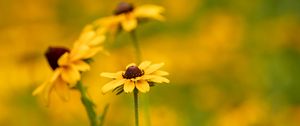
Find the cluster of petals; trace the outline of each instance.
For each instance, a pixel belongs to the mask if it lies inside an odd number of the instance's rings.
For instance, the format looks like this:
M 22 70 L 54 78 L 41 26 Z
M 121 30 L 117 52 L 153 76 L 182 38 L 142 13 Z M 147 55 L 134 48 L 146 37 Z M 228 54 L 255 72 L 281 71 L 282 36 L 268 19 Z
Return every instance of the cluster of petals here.
M 150 90 L 150 83 L 169 83 L 169 80 L 163 76 L 169 75 L 168 74 L 168 72 L 160 70 L 159 69 L 165 64 L 163 63 L 155 64 L 151 64 L 151 62 L 149 61 L 143 61 L 138 67 L 136 64 L 132 63 L 128 65 L 127 66 L 125 71 L 121 71 L 114 73 L 106 73 L 108 72 L 101 73 L 101 76 L 113 79 L 113 80 L 109 82 L 102 87 L 102 93 L 106 93 L 119 87 L 119 86 L 123 86 L 123 89 L 125 93 L 130 93 L 131 91 L 132 93 L 135 88 L 139 91 L 143 93 L 149 92 Z M 128 74 L 129 72 L 129 75 L 125 75 Z
M 145 19 L 153 19 L 163 21 L 164 17 L 161 15 L 164 11 L 164 8 L 159 6 L 153 5 L 144 5 L 136 7 L 129 3 L 121 2 L 117 7 L 114 15 L 107 17 L 101 18 L 97 20 L 92 24 L 85 27 L 78 40 L 76 40 L 71 50 L 63 49 L 66 52 L 60 53 L 58 58 L 56 55 L 55 61 L 49 62 L 49 63 L 53 70 L 53 74 L 42 84 L 34 90 L 33 95 L 42 94 L 44 101 L 48 104 L 50 95 L 53 90 L 64 100 L 69 100 L 69 90 L 74 87 L 81 79 L 81 72 L 84 72 L 90 70 L 90 66 L 86 60 L 90 59 L 95 56 L 98 52 L 103 50 L 103 47 L 99 45 L 106 39 L 105 34 L 108 32 L 114 32 L 120 28 L 125 31 L 129 32 L 133 31 L 137 27 L 140 20 Z M 163 63 L 159 64 L 152 64 L 148 61 L 144 61 L 138 66 L 135 64 L 130 64 L 126 67 L 126 71 L 122 71 L 115 73 L 102 73 L 101 76 L 111 78 L 114 80 L 103 86 L 102 92 L 105 93 L 118 87 L 123 85 L 122 90 L 127 93 L 131 92 L 135 89 L 137 89 L 141 92 L 148 92 L 150 89 L 150 83 L 169 83 L 169 80 L 163 76 L 169 75 L 164 71 L 158 69 L 163 66 Z M 138 72 L 139 76 L 132 76 L 130 72 Z M 131 71 L 132 68 L 139 70 L 137 71 Z
M 50 94 L 54 89 L 58 95 L 64 100 L 68 100 L 69 98 L 69 89 L 75 87 L 77 83 L 81 78 L 81 72 L 87 71 L 90 69 L 90 65 L 86 62 L 86 60 L 91 58 L 96 55 L 99 51 L 103 50 L 103 46 L 98 46 L 105 40 L 105 36 L 96 31 L 90 30 L 84 30 L 77 41 L 76 40 L 71 50 L 61 55 L 57 62 L 58 67 L 54 69 L 53 73 L 50 78 L 45 81 L 44 83 L 34 90 L 33 95 L 36 95 L 41 93 L 43 94 L 43 98 L 48 105 L 49 98 Z
M 107 32 L 108 31 L 115 32 L 119 27 L 120 26 L 124 31 L 129 32 L 133 30 L 138 26 L 139 20 L 146 19 L 152 19 L 162 21 L 164 20 L 164 17 L 162 15 L 165 9 L 163 7 L 155 5 L 148 4 L 135 7 L 129 3 L 122 2 L 117 6 L 116 11 L 114 15 L 102 18 L 99 19 L 95 21 L 95 25 L 102 27 L 100 28 L 105 28 Z

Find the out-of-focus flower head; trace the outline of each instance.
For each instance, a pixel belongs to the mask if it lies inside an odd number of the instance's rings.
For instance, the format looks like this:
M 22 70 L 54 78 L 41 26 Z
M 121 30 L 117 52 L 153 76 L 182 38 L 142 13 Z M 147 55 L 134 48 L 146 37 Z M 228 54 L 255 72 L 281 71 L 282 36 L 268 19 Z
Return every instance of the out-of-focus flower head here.
M 69 89 L 74 87 L 81 78 L 80 72 L 88 71 L 90 69 L 90 65 L 86 62 L 99 52 L 99 51 L 103 50 L 103 46 L 98 46 L 105 40 L 105 36 L 102 34 L 97 34 L 99 33 L 88 28 L 86 28 L 82 33 L 79 38 L 74 44 L 73 48 L 70 50 L 66 48 L 62 47 L 49 47 L 45 55 L 47 59 L 49 64 L 53 70 L 52 76 L 36 89 L 34 90 L 33 95 L 36 95 L 42 93 L 44 100 L 48 106 L 49 100 L 49 96 L 54 89 L 58 95 L 64 100 L 69 100 Z M 89 27 L 91 26 L 86 26 Z
M 161 21 L 165 20 L 161 13 L 164 12 L 164 8 L 159 6 L 153 5 L 146 5 L 138 6 L 136 7 L 129 3 L 125 2 L 120 2 L 122 3 L 119 3 L 114 12 L 114 15 L 112 16 L 101 18 L 95 21 L 95 25 L 104 28 L 108 31 L 115 32 L 120 28 L 121 28 L 125 31 L 129 32 L 133 30 L 137 27 L 140 20 L 143 19 L 153 19 Z
M 141 92 L 144 93 L 148 92 L 153 84 L 154 83 L 169 83 L 169 80 L 163 76 L 169 75 L 168 74 L 168 73 L 158 69 L 161 68 L 164 64 L 165 63 L 156 64 L 152 64 L 152 66 L 150 61 L 143 61 L 138 67 L 136 64 L 132 63 L 128 65 L 127 66 L 125 71 L 121 71 L 114 73 L 101 73 L 101 76 L 109 78 L 112 78 L 113 80 L 106 84 L 102 87 L 102 93 L 106 93 L 111 90 L 116 91 L 117 91 L 117 95 L 123 92 L 129 93 L 136 89 Z

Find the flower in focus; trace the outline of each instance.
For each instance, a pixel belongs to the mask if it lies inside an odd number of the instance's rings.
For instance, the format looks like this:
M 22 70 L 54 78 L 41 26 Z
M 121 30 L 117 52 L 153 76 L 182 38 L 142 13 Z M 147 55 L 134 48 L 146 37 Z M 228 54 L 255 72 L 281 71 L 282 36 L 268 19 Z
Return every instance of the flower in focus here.
M 143 61 L 138 67 L 135 63 L 130 64 L 127 66 L 125 71 L 120 71 L 116 73 L 101 73 L 101 76 L 109 78 L 112 78 L 113 80 L 106 84 L 102 87 L 102 93 L 106 93 L 111 90 L 116 91 L 114 90 L 119 90 L 117 94 L 118 94 L 124 91 L 124 92 L 128 93 L 132 92 L 135 88 L 141 92 L 144 93 L 148 92 L 153 83 L 169 83 L 169 81 L 166 77 L 162 77 L 168 75 L 168 73 L 164 71 L 159 70 L 164 64 L 165 63 L 156 64 L 152 64 L 151 66 L 151 62 L 147 61 Z
M 141 19 L 154 19 L 162 21 L 164 18 L 161 14 L 164 10 L 164 8 L 159 6 L 153 5 L 144 5 L 136 7 L 135 8 L 132 4 L 125 2 L 120 2 L 114 12 L 114 15 L 112 16 L 102 18 L 95 21 L 95 24 L 101 27 L 103 27 L 107 30 L 111 30 L 113 31 L 117 30 L 120 25 L 122 29 L 128 32 L 129 32 L 135 29 L 138 25 L 138 21 Z
M 50 66 L 54 70 L 52 76 L 36 89 L 33 93 L 34 96 L 38 94 L 43 93 L 43 98 L 48 105 L 49 97 L 54 88 L 56 92 L 63 100 L 69 100 L 69 88 L 73 88 L 81 78 L 80 72 L 89 71 L 90 67 L 86 60 L 91 59 L 95 54 L 103 49 L 101 46 L 97 46 L 105 40 L 105 38 L 102 34 L 98 35 L 95 31 L 84 31 L 78 40 L 74 44 L 72 51 L 62 47 L 49 47 L 45 55 Z

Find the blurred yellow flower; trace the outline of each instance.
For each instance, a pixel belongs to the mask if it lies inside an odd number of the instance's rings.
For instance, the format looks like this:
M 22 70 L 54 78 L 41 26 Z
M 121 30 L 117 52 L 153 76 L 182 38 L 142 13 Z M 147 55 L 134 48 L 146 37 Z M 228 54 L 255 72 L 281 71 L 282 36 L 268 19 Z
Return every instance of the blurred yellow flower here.
M 74 87 L 81 77 L 79 72 L 83 72 L 89 70 L 90 68 L 89 64 L 86 61 L 94 56 L 95 54 L 103 49 L 101 46 L 97 46 L 105 40 L 105 36 L 99 35 L 94 31 L 84 31 L 77 41 L 75 42 L 73 47 L 71 51 L 65 48 L 61 47 L 51 47 L 47 50 L 46 55 L 48 61 L 51 67 L 54 71 L 51 77 L 47 80 L 33 92 L 33 96 L 43 92 L 43 98 L 48 105 L 49 97 L 54 88 L 56 92 L 64 101 L 69 99 L 68 89 Z
M 126 68 L 126 71 L 120 71 L 116 73 L 101 73 L 101 76 L 114 79 L 112 81 L 106 84 L 102 87 L 102 93 L 106 93 L 111 90 L 116 90 L 120 89 L 122 93 L 123 91 L 128 93 L 132 92 L 135 88 L 137 89 L 141 92 L 145 93 L 149 91 L 151 86 L 153 82 L 156 83 L 169 83 L 169 81 L 166 77 L 162 77 L 168 75 L 168 73 L 164 71 L 159 70 L 164 64 L 165 63 L 155 64 L 151 65 L 151 62 L 147 61 L 143 61 L 138 67 L 137 65 L 133 63 L 129 64 Z
M 164 18 L 161 14 L 164 10 L 164 8 L 159 6 L 153 5 L 144 5 L 136 7 L 135 8 L 132 4 L 124 2 L 120 2 L 122 3 L 119 3 L 115 11 L 114 10 L 114 15 L 112 16 L 102 18 L 95 21 L 95 24 L 101 27 L 103 27 L 107 29 L 107 30 L 111 30 L 113 31 L 117 30 L 119 26 L 121 26 L 123 30 L 129 32 L 133 30 L 137 27 L 139 19 L 154 19 L 162 21 L 164 20 Z

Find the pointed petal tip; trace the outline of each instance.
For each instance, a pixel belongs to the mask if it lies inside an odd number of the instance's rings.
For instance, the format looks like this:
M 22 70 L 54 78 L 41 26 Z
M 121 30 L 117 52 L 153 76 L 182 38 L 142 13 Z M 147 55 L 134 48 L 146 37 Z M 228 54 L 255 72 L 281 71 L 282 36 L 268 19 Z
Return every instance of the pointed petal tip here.
M 140 63 L 138 67 L 141 69 L 145 69 L 151 65 L 151 61 L 142 61 L 144 62 Z
M 101 77 L 108 77 L 106 76 L 112 74 L 107 72 L 103 72 L 99 74 Z
M 109 91 L 103 87 L 101 89 L 101 93 L 104 95 Z
M 31 95 L 34 96 L 35 96 L 39 93 L 35 90 L 34 90 Z
M 140 92 L 145 93 L 149 92 L 150 90 L 150 86 L 148 82 L 146 81 L 141 81 L 137 83 L 136 86 L 136 87 Z
M 102 95 L 106 95 L 104 94 L 108 93 L 102 90 L 101 91 Z
M 117 87 L 123 84 L 124 84 L 125 80 L 123 79 L 119 80 L 113 80 L 105 84 L 102 88 L 103 89 L 101 89 L 103 93 L 107 93 L 107 92 L 112 90 Z
M 41 91 L 40 87 L 39 87 L 35 89 L 32 93 L 33 96 L 35 96 L 41 92 Z

